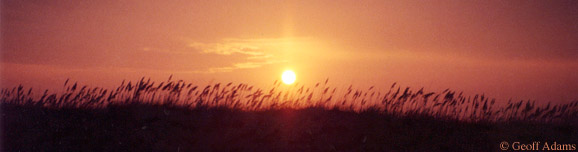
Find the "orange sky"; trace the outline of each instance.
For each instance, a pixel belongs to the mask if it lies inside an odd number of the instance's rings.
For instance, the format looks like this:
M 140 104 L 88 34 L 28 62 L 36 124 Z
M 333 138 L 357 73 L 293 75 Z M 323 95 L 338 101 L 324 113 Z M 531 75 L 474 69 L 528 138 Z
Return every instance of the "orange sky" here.
M 10 87 L 20 84 L 40 88 L 59 88 L 67 78 L 89 85 L 111 87 L 117 85 L 124 79 L 135 80 L 143 76 L 163 81 L 172 73 L 177 78 L 200 83 L 223 82 L 243 82 L 260 86 L 271 85 L 285 69 L 293 69 L 297 74 L 298 83 L 311 85 L 329 78 L 332 86 L 345 87 L 351 84 L 363 88 L 374 85 L 379 88 L 386 89 L 395 81 L 404 86 L 425 87 L 433 91 L 449 88 L 470 94 L 481 93 L 503 100 L 510 98 L 562 102 L 578 99 L 578 3 L 574 1 L 479 1 L 475 2 L 455 1 L 318 1 L 250 0 L 246 1 L 132 0 L 72 1 L 58 0 L 49 2 L 42 0 L 1 0 L 1 65 L 0 86 Z

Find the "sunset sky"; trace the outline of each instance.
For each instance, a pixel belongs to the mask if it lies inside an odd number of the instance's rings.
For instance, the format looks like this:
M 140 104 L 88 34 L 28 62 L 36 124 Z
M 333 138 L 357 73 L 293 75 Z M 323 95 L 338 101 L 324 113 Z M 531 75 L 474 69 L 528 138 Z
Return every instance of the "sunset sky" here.
M 224 82 L 246 83 L 264 87 L 271 86 L 287 68 L 296 72 L 298 84 L 313 85 L 328 78 L 332 86 L 345 88 L 351 85 L 361 88 L 372 86 L 386 91 L 394 81 L 403 86 L 437 91 L 449 88 L 471 95 L 484 93 L 501 101 L 509 99 L 565 102 L 578 99 L 578 1 L 444 1 L 352 1 L 337 0 L 316 1 L 260 0 L 233 1 L 205 0 L 194 1 L 188 0 L 96 0 L 92 1 L 42 0 L 1 0 L 1 22 L 0 87 L 5 88 L 22 84 L 29 87 L 55 89 L 61 88 L 66 78 L 93 86 L 114 87 L 124 79 L 136 80 L 143 76 L 158 80 L 166 80 L 172 73 L 175 78 L 202 84 Z

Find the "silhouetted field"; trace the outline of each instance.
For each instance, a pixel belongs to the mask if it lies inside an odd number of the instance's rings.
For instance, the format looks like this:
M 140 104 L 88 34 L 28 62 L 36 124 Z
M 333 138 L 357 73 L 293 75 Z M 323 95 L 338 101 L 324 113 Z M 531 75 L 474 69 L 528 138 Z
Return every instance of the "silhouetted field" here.
M 310 87 L 299 85 L 285 86 L 275 83 L 271 89 L 263 90 L 244 84 L 218 84 L 202 87 L 180 80 L 176 81 L 170 80 L 156 84 L 143 78 L 137 82 L 124 82 L 117 88 L 112 90 L 79 85 L 65 82 L 63 93 L 50 93 L 46 91 L 38 96 L 23 86 L 0 91 L 2 122 L 2 151 L 499 151 L 501 141 L 531 143 L 535 141 L 565 144 L 578 144 L 578 103 L 537 105 L 529 101 L 509 102 L 503 106 L 495 106 L 495 101 L 480 94 L 470 98 L 449 89 L 439 93 L 400 87 L 393 84 L 388 92 L 375 91 L 373 87 L 365 90 L 359 90 L 352 87 L 342 90 L 330 87 L 327 82 Z

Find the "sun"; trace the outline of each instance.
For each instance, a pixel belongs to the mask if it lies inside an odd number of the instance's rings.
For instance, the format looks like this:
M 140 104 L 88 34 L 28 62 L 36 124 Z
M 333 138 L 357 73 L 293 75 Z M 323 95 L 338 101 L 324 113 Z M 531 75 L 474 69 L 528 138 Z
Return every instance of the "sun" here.
M 288 85 L 289 85 L 295 82 L 296 78 L 296 74 L 291 70 L 288 70 L 284 71 L 282 75 L 282 79 L 283 83 L 287 84 Z

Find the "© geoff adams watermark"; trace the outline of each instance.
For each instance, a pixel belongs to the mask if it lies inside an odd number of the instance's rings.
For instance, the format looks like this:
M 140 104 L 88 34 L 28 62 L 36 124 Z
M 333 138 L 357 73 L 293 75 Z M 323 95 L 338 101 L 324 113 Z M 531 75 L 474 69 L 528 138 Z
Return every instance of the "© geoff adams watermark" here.
M 510 150 L 519 151 L 517 150 L 524 151 L 529 150 L 534 151 L 538 150 L 539 151 L 548 151 L 573 150 L 577 150 L 577 145 L 575 144 L 558 143 L 554 141 L 555 142 L 543 142 L 535 141 L 530 143 L 516 142 L 510 142 L 504 141 L 499 144 L 501 150 Z

